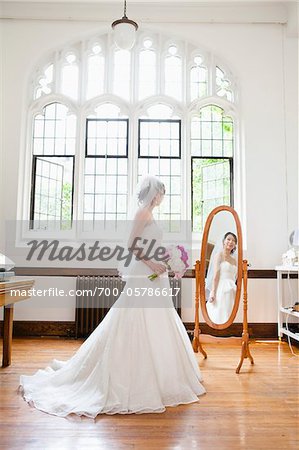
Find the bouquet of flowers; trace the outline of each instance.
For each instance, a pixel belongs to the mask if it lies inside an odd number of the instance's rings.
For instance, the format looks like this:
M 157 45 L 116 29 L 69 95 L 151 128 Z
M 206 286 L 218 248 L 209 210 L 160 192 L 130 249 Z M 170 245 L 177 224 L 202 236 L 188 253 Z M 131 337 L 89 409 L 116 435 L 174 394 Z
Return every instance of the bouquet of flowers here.
M 188 260 L 188 254 L 183 246 L 178 245 L 176 246 L 171 246 L 166 249 L 165 258 L 162 262 L 166 264 L 167 269 L 174 272 L 174 278 L 178 279 L 183 277 L 184 274 L 189 266 L 187 262 Z M 159 276 L 155 273 L 152 274 L 147 277 L 152 281 L 154 280 Z

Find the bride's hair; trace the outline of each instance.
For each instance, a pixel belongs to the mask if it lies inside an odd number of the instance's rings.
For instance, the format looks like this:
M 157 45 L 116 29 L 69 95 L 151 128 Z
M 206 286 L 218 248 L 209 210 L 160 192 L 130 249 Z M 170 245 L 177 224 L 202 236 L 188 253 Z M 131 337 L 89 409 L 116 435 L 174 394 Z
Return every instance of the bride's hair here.
M 234 240 L 235 240 L 235 244 L 237 245 L 237 236 L 232 232 L 229 232 L 225 233 L 225 234 L 223 238 L 223 244 L 225 240 L 229 235 L 233 236 Z M 232 254 L 236 251 L 236 247 L 235 248 L 231 250 L 231 254 Z
M 137 195 L 138 205 L 142 207 L 148 206 L 153 200 L 157 194 L 165 194 L 165 185 L 157 178 L 153 176 L 149 175 L 144 177 L 141 181 L 137 190 Z

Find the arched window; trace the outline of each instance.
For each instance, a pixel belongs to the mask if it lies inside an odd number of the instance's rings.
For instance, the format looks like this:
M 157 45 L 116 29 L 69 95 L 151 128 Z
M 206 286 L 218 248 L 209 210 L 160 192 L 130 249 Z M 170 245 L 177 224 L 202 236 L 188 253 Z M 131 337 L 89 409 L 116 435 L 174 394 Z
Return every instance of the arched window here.
M 30 81 L 31 97 L 28 106 L 30 125 L 28 129 L 32 164 L 31 197 L 30 206 L 24 212 L 24 219 L 29 216 L 32 229 L 74 229 L 73 217 L 82 219 L 86 230 L 94 230 L 96 221 L 118 221 L 127 218 L 128 201 L 132 188 L 143 174 L 150 173 L 159 176 L 166 186 L 166 195 L 157 213 L 158 217 L 169 222 L 169 230 L 173 231 L 171 223 L 180 220 L 192 219 L 193 231 L 200 232 L 209 211 L 218 204 L 232 204 L 234 197 L 235 120 L 237 116 L 237 93 L 233 76 L 217 57 L 191 43 L 150 32 L 139 35 L 136 45 L 131 52 L 114 48 L 110 34 L 97 36 L 54 51 L 35 69 Z

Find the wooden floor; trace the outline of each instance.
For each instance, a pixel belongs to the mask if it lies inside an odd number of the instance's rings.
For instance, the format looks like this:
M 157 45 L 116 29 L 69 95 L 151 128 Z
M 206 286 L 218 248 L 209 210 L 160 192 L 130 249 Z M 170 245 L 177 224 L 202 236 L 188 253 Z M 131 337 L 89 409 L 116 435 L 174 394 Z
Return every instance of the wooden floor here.
M 200 354 L 196 354 L 204 379 L 207 394 L 199 398 L 201 402 L 169 408 L 166 412 L 158 414 L 124 415 L 99 415 L 95 421 L 87 418 L 72 420 L 49 415 L 29 406 L 17 392 L 19 376 L 23 374 L 33 374 L 37 369 L 45 367 L 52 358 L 68 359 L 83 341 L 46 339 L 14 339 L 13 341 L 13 360 L 12 365 L 0 371 L 0 449 L 45 450 L 94 450 L 153 449 L 190 450 L 194 449 L 207 450 L 225 450 L 244 449 L 248 450 L 299 449 L 298 422 L 298 368 L 299 358 L 292 356 L 286 343 L 272 342 L 251 342 L 251 351 L 255 361 L 255 366 L 249 366 L 249 361 L 245 360 L 241 373 L 237 376 L 235 369 L 239 361 L 240 348 L 235 344 L 221 340 L 203 345 L 208 354 L 208 360 L 203 360 Z

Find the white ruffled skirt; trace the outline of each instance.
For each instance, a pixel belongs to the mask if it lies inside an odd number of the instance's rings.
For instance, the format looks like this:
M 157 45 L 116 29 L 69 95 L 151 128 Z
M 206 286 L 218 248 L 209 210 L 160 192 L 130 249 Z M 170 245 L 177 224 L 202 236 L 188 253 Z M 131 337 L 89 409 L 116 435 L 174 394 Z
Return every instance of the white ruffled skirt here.
M 159 298 L 151 296 L 136 297 L 127 295 L 126 288 L 103 320 L 72 357 L 66 361 L 52 360 L 48 367 L 38 370 L 33 376 L 25 375 L 20 376 L 19 391 L 30 405 L 47 413 L 64 417 L 70 414 L 94 418 L 99 414 L 161 413 L 165 411 L 165 407 L 198 402 L 198 396 L 206 392 L 201 384 L 202 378 L 192 346 L 184 326 L 172 303 L 171 296 Z M 142 286 L 169 288 L 169 281 L 166 275 L 154 281 L 147 280 L 147 275 L 143 280 Z M 140 286 L 140 278 L 128 280 L 126 287 Z M 147 267 L 139 262 L 139 269 L 147 274 Z

